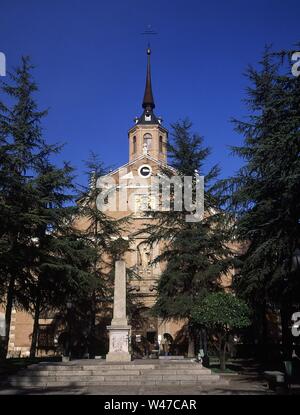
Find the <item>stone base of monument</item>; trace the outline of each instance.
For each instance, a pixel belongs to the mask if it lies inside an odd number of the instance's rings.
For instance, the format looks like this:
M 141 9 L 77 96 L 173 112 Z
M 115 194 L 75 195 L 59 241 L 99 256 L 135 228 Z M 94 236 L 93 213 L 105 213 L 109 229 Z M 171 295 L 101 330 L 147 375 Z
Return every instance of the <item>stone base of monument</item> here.
M 130 362 L 131 360 L 131 356 L 129 353 L 121 352 L 111 352 L 106 355 L 106 361 L 109 362 Z
M 129 339 L 130 326 L 121 325 L 123 326 L 110 325 L 112 326 L 106 326 L 109 331 L 109 352 L 106 356 L 106 361 L 111 362 L 127 362 L 131 361 L 131 356 L 128 349 Z

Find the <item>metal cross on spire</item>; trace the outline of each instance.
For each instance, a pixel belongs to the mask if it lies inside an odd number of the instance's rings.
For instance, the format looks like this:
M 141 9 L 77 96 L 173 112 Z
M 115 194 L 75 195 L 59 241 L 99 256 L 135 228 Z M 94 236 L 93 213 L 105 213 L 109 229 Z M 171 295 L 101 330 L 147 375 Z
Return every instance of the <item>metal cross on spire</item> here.
M 153 122 L 154 118 L 156 119 L 153 110 L 155 106 L 152 89 L 151 80 L 150 58 L 151 52 L 150 43 L 148 38 L 147 57 L 147 66 L 146 83 L 143 101 L 142 106 L 144 108 L 144 112 L 142 118 L 146 116 L 150 118 L 146 120 Z M 152 25 L 148 24 L 145 30 L 145 31 L 141 33 L 141 35 L 152 36 L 150 35 L 155 35 L 159 34 L 152 28 Z
M 144 32 L 141 33 L 141 35 L 149 36 L 153 35 L 157 35 L 159 33 L 157 32 L 153 29 L 151 24 L 148 24 Z M 148 38 L 148 48 L 150 48 L 150 42 Z
M 144 32 L 140 33 L 143 35 L 155 35 L 159 33 L 157 32 L 153 29 L 151 24 L 149 24 Z

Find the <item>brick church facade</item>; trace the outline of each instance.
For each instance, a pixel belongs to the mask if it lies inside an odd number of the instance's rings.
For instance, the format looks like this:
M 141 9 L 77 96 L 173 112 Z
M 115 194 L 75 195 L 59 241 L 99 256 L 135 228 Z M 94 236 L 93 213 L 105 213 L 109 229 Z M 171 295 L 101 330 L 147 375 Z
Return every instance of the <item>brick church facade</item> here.
M 163 126 L 162 119 L 156 116 L 154 111 L 155 107 L 151 84 L 150 61 L 151 49 L 147 48 L 147 66 L 146 85 L 142 107 L 143 111 L 141 116 L 135 119 L 135 123 L 128 133 L 129 158 L 128 163 L 109 173 L 104 179 L 115 183 L 118 197 L 126 190 L 126 196 L 123 209 L 111 209 L 106 213 L 114 218 L 130 216 L 131 220 L 123 236 L 124 240 L 130 238 L 130 248 L 125 255 L 126 267 L 134 270 L 139 277 L 131 282 L 131 291 L 136 294 L 143 305 L 143 312 L 145 316 L 145 323 L 139 328 L 132 327 L 132 338 L 144 337 L 150 343 L 162 338 L 166 332 L 175 340 L 184 325 L 184 321 L 165 321 L 149 316 L 148 312 L 155 302 L 156 296 L 155 286 L 161 274 L 163 265 L 159 264 L 153 265 L 152 260 L 164 250 L 162 242 L 150 247 L 145 241 L 145 235 L 140 232 L 147 221 L 152 221 L 151 216 L 145 214 L 144 210 L 154 208 L 157 201 L 154 194 L 149 193 L 151 179 L 160 173 L 162 168 L 167 168 L 167 153 L 166 146 L 168 138 L 168 130 Z M 33 320 L 30 314 L 13 309 L 9 343 L 9 356 L 29 356 Z M 55 333 L 52 333 L 52 344 L 47 347 L 41 344 L 43 330 L 47 333 L 47 327 L 51 326 L 52 318 L 40 319 L 40 343 L 38 347 L 38 354 L 42 355 L 46 353 L 50 355 L 57 353 L 55 342 Z M 82 230 L 87 224 L 86 218 L 80 218 L 74 225 Z M 229 286 L 231 281 L 231 274 L 223 277 L 224 286 Z M 4 310 L 0 308 L 0 319 L 4 319 Z

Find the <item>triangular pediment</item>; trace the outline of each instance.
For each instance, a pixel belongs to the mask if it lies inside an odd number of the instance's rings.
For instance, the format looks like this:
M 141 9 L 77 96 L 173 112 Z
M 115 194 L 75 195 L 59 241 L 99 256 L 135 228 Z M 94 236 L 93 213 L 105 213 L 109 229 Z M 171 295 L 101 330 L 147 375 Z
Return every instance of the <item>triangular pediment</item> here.
M 106 176 L 112 176 L 119 172 L 121 170 L 127 169 L 135 165 L 136 164 L 140 164 L 140 162 L 144 162 L 146 164 L 147 162 L 151 162 L 158 165 L 159 167 L 163 168 L 168 169 L 174 173 L 175 173 L 175 169 L 171 166 L 164 162 L 153 157 L 148 154 L 142 154 L 135 159 L 125 164 L 120 166 L 114 170 L 108 173 Z

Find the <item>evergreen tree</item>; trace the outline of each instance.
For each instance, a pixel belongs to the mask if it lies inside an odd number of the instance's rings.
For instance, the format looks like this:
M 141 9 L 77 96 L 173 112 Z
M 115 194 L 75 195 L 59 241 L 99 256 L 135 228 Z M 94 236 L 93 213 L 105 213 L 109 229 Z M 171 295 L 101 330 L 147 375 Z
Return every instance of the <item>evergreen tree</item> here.
M 31 66 L 28 58 L 22 58 L 21 66 L 10 76 L 12 84 L 2 83 L 2 91 L 15 102 L 10 107 L 0 102 L 0 135 L 1 139 L 0 156 L 0 271 L 6 310 L 5 316 L 6 328 L 6 335 L 3 353 L 7 354 L 12 307 L 15 300 L 16 305 L 18 298 L 17 294 L 21 294 L 27 287 L 32 278 L 28 262 L 30 246 L 32 238 L 32 225 L 36 218 L 29 212 L 33 201 L 32 188 L 32 177 L 37 161 L 41 159 L 44 145 L 41 133 L 40 122 L 46 112 L 39 112 L 31 95 L 38 89 L 36 85 L 31 78 L 30 73 Z
M 300 161 L 299 157 L 300 145 L 299 133 L 300 121 L 300 78 L 293 77 L 290 72 L 290 63 L 286 70 L 276 55 L 267 49 L 260 64 L 262 69 L 248 68 L 247 76 L 252 85 L 248 88 L 246 102 L 250 113 L 247 121 L 234 120 L 237 131 L 244 136 L 244 143 L 238 147 L 233 147 L 233 152 L 245 161 L 244 165 L 233 178 L 224 183 L 230 196 L 228 205 L 235 210 L 236 218 L 236 234 L 239 241 L 248 241 L 248 247 L 245 253 L 240 256 L 240 271 L 235 280 L 237 291 L 246 298 L 256 310 L 260 308 L 265 315 L 267 305 L 279 307 L 281 312 L 282 334 L 284 357 L 291 357 L 291 336 L 288 324 L 292 313 L 291 306 L 299 303 L 300 282 L 298 269 L 293 264 L 293 256 L 300 243 L 300 200 L 299 196 L 300 174 Z M 289 53 L 283 51 L 282 55 Z
M 80 273 L 85 269 L 77 262 L 83 248 L 86 252 L 85 247 L 75 247 L 71 227 L 71 221 L 76 209 L 69 204 L 74 200 L 71 192 L 73 188 L 72 168 L 66 163 L 61 169 L 56 167 L 49 161 L 49 157 L 44 157 L 37 167 L 37 175 L 33 184 L 33 192 L 35 199 L 31 209 L 32 215 L 35 215 L 35 222 L 33 232 L 30 270 L 33 276 L 29 289 L 28 297 L 30 300 L 28 308 L 33 312 L 34 320 L 30 356 L 35 357 L 40 314 L 47 309 L 60 307 L 67 300 L 67 294 L 71 289 L 70 285 L 75 282 L 70 280 L 70 272 L 73 279 L 78 279 L 80 275 L 88 281 L 89 275 Z M 77 260 L 74 261 L 75 252 L 71 261 L 61 262 L 62 258 L 72 250 L 76 250 Z M 54 150 L 59 151 L 59 146 Z
M 71 338 L 67 339 L 68 346 L 64 345 L 69 356 L 77 355 L 77 357 L 83 357 L 75 347 L 84 340 L 84 352 L 89 351 L 89 334 L 91 329 L 90 325 L 91 305 L 90 301 L 92 292 L 98 283 L 98 280 L 92 272 L 92 266 L 97 256 L 96 252 L 87 242 L 81 233 L 76 231 L 71 227 L 65 229 L 65 234 L 52 235 L 52 243 L 53 251 L 44 258 L 44 262 L 41 265 L 42 274 L 41 284 L 44 303 L 42 310 L 55 315 L 54 321 L 64 328 Z M 68 308 L 70 303 L 71 308 Z
M 97 205 L 97 198 L 103 190 L 97 186 L 97 180 L 101 177 L 107 174 L 107 170 L 100 159 L 95 153 L 91 153 L 90 157 L 86 163 L 89 186 L 83 189 L 78 201 L 79 207 L 79 215 L 87 220 L 87 227 L 81 232 L 86 242 L 94 251 L 94 259 L 92 263 L 90 272 L 93 276 L 95 284 L 89 295 L 90 311 L 90 333 L 89 337 L 90 351 L 90 356 L 95 355 L 96 323 L 96 316 L 101 314 L 104 317 L 111 313 L 113 293 L 114 269 L 114 262 L 121 257 L 128 248 L 129 242 L 122 238 L 123 225 L 126 223 L 127 219 L 114 219 L 101 210 Z
M 37 342 L 39 318 L 41 313 L 46 310 L 61 309 L 71 292 L 82 293 L 91 285 L 91 275 L 89 271 L 89 264 L 93 256 L 91 250 L 71 227 L 71 221 L 75 208 L 70 206 L 73 199 L 72 168 L 67 164 L 58 169 L 50 160 L 52 156 L 61 150 L 60 146 L 46 144 L 42 137 L 41 121 L 46 112 L 39 112 L 33 97 L 37 87 L 30 74 L 31 66 L 28 58 L 22 58 L 22 64 L 11 77 L 12 85 L 3 84 L 3 91 L 11 98 L 15 100 L 11 108 L 1 103 L 0 120 L 0 185 L 1 189 L 0 204 L 1 209 L 0 242 L 0 272 L 2 287 L 2 299 L 6 308 L 6 336 L 3 354 L 7 355 L 12 306 L 16 306 L 33 313 L 34 321 L 30 356 L 35 356 Z
M 157 287 L 158 298 L 153 309 L 154 313 L 166 319 L 173 318 L 187 319 L 190 337 L 189 353 L 193 355 L 193 339 L 192 326 L 190 322 L 192 307 L 195 301 L 204 297 L 207 293 L 218 289 L 221 275 L 227 272 L 230 265 L 230 252 L 226 244 L 229 238 L 227 221 L 227 217 L 220 209 L 220 196 L 215 190 L 215 182 L 218 172 L 218 167 L 214 166 L 208 173 L 205 178 L 204 208 L 205 212 L 201 220 L 193 222 L 186 221 L 186 216 L 190 213 L 184 204 L 182 211 L 176 211 L 171 207 L 170 211 L 158 211 L 153 214 L 155 222 L 153 226 L 148 227 L 149 237 L 149 244 L 158 241 L 169 241 L 165 251 L 157 257 L 155 261 L 164 261 L 166 265 L 158 282 Z M 163 169 L 164 174 L 177 174 L 182 180 L 186 175 L 193 178 L 192 191 L 193 201 L 195 201 L 195 182 L 204 171 L 204 163 L 210 152 L 208 148 L 203 146 L 203 138 L 191 132 L 191 123 L 187 120 L 172 125 L 173 133 L 173 140 L 168 147 L 172 170 L 168 168 Z M 173 188 L 170 197 L 172 201 L 175 193 Z M 183 187 L 183 193 L 187 190 Z

